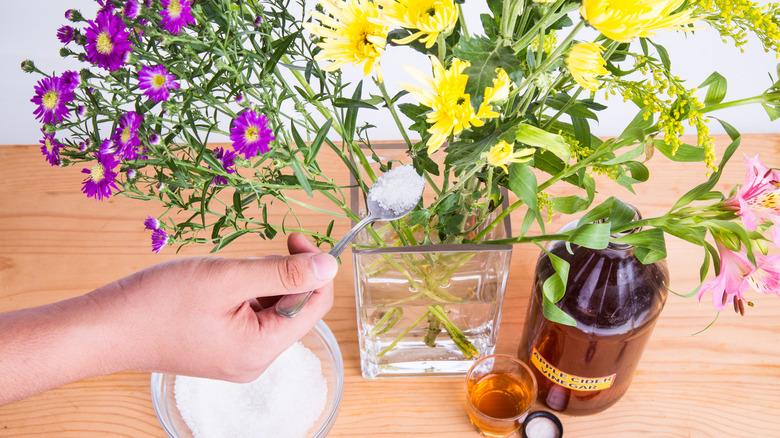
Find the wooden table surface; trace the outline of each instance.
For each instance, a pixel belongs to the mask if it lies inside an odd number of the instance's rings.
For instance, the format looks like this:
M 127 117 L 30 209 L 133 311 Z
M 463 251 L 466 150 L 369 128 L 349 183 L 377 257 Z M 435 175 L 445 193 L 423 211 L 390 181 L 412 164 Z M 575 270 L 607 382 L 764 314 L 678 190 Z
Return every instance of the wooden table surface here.
M 750 297 L 756 304 L 743 318 L 729 311 L 722 313 L 713 328 L 692 337 L 716 316 L 710 303 L 670 296 L 629 390 L 618 403 L 603 413 L 585 417 L 561 416 L 567 437 L 630 437 L 634 436 L 683 437 L 780 437 L 780 296 L 759 296 L 751 290 Z M 0 312 L 40 305 L 84 293 L 137 270 L 173 257 L 207 253 L 208 247 L 186 247 L 179 256 L 170 246 L 157 256 L 150 252 L 149 235 L 141 225 L 147 214 L 156 214 L 155 206 L 117 196 L 99 203 L 80 193 L 81 168 L 53 168 L 45 163 L 38 146 L 0 146 Z M 477 437 L 466 416 L 462 379 L 436 378 L 389 380 L 366 380 L 361 377 L 350 257 L 346 257 L 336 280 L 335 306 L 325 319 L 339 341 L 345 365 L 345 387 L 339 415 L 330 437 Z M 165 437 L 150 403 L 149 373 L 126 372 L 82 380 L 0 408 L 0 437 Z M 639 188 L 636 197 L 614 186 L 601 186 L 600 200 L 613 193 L 640 207 L 646 217 L 662 213 L 683 193 L 705 177 L 701 165 L 676 165 L 659 154 L 648 163 L 655 186 Z M 525 319 L 537 250 L 532 244 L 515 246 L 496 352 L 515 354 Z M 744 177 L 741 155 L 759 153 L 769 165 L 780 166 L 780 135 L 754 135 L 744 137 L 741 152 L 732 160 L 718 188 L 725 191 Z M 702 254 L 699 249 L 676 240 L 667 241 L 673 290 L 686 292 L 695 288 Z M 221 256 L 238 257 L 285 253 L 284 238 L 269 242 L 247 235 L 225 248 Z M 342 235 L 349 223 L 338 223 L 333 234 Z M 556 218 L 549 227 L 556 227 L 572 218 Z M 718 138 L 720 152 L 728 139 Z M 520 216 L 513 218 L 514 226 L 519 227 Z

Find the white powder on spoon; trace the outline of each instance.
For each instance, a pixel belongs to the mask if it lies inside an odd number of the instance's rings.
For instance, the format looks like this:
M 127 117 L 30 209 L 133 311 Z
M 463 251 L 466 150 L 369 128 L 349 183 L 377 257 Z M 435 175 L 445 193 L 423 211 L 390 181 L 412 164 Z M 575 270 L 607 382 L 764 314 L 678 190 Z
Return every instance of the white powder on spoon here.
M 250 383 L 240 384 L 208 379 L 180 376 L 175 379 L 174 392 L 176 403 L 182 417 L 195 438 L 253 438 L 306 437 L 307 433 L 324 409 L 327 398 L 327 383 L 323 375 L 320 361 L 315 354 L 298 342 L 279 356 L 259 378 Z
M 425 183 L 425 179 L 419 175 L 412 165 L 404 165 L 394 168 L 382 175 L 372 186 L 369 192 L 368 199 L 377 202 L 383 209 L 392 211 L 396 215 L 412 209 L 417 203 L 424 189 Z

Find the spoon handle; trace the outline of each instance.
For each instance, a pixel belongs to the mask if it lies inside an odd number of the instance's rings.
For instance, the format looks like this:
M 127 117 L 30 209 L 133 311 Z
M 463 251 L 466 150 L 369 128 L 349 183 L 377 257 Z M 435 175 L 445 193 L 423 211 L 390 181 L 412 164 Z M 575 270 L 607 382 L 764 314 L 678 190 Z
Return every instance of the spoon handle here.
M 313 291 L 296 294 L 286 295 L 279 299 L 275 306 L 277 314 L 284 317 L 291 318 L 295 316 L 304 306 L 312 295 Z M 328 253 L 334 257 L 338 257 L 361 230 L 366 226 L 376 220 L 371 214 L 360 221 L 341 239 L 337 243 Z

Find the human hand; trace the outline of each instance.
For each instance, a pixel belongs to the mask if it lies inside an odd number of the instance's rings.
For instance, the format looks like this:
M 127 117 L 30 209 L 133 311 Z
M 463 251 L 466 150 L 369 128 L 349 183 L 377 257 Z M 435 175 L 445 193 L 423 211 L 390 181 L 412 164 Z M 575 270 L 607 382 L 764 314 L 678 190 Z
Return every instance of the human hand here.
M 336 259 L 322 252 L 300 234 L 291 234 L 288 239 L 289 257 L 274 256 L 256 259 L 227 259 L 202 257 L 173 260 L 150 267 L 87 294 L 104 309 L 117 324 L 116 333 L 109 333 L 116 348 L 111 353 L 118 362 L 117 368 L 147 370 L 241 382 L 251 381 L 258 377 L 279 354 L 309 331 L 333 306 L 333 279 L 338 268 Z M 310 291 L 315 291 L 307 305 L 295 318 L 285 318 L 276 314 L 273 305 L 280 295 Z

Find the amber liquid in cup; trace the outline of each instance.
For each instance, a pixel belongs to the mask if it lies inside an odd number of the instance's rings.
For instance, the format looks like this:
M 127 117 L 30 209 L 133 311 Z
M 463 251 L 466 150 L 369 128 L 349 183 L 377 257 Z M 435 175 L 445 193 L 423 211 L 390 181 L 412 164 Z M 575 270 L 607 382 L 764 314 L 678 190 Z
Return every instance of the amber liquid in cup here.
M 511 356 L 496 355 L 486 357 L 477 361 L 467 375 L 467 383 L 468 411 L 471 422 L 484 436 L 493 438 L 515 436 L 523 421 L 527 415 L 535 398 L 536 390 L 536 382 L 530 369 L 518 359 Z

